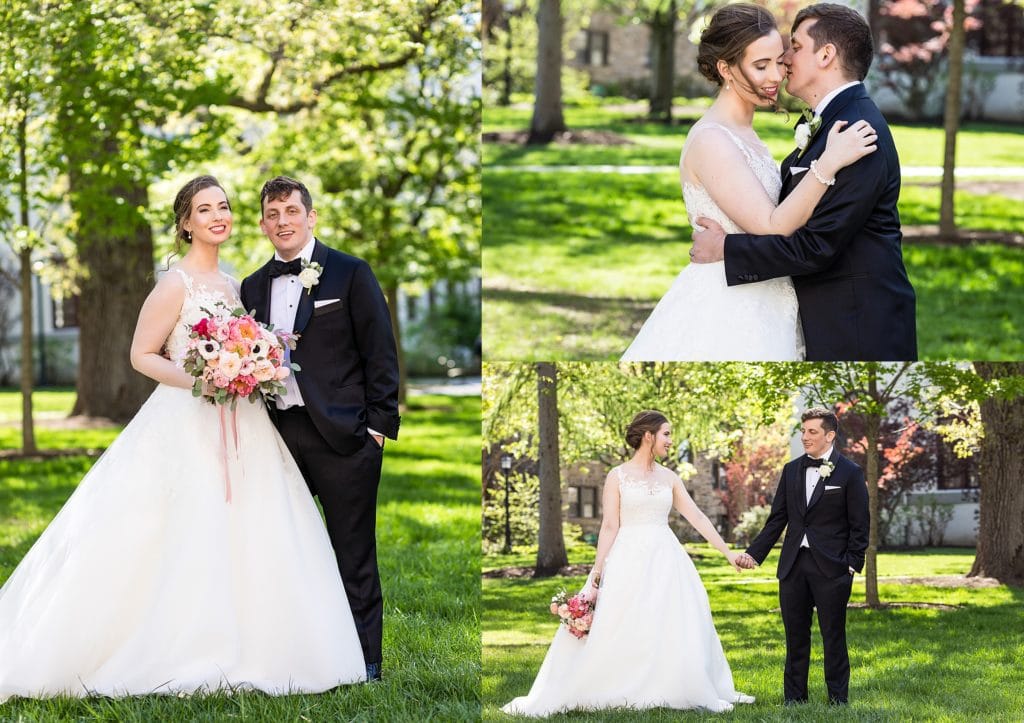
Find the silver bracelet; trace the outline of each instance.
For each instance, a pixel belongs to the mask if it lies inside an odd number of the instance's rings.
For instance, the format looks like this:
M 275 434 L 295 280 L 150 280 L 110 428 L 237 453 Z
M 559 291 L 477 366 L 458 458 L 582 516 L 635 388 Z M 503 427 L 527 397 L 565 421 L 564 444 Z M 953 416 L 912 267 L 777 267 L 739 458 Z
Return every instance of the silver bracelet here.
M 828 187 L 834 186 L 836 182 L 835 177 L 826 180 L 820 173 L 817 168 L 817 160 L 812 160 L 810 164 L 810 170 L 819 182 Z

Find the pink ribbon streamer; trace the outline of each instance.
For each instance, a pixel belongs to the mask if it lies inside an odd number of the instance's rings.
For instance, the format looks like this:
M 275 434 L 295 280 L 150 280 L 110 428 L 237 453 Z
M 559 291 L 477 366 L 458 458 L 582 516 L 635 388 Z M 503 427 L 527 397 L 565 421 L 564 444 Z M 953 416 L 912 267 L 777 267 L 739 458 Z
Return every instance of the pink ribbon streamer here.
M 220 436 L 222 448 L 222 464 L 225 482 L 226 495 L 225 500 L 230 505 L 232 498 L 231 483 L 230 476 L 227 445 L 227 438 L 224 409 L 224 405 L 218 405 L 219 410 L 220 428 Z M 232 409 L 232 434 L 236 461 L 239 457 L 238 444 L 237 413 L 237 409 Z

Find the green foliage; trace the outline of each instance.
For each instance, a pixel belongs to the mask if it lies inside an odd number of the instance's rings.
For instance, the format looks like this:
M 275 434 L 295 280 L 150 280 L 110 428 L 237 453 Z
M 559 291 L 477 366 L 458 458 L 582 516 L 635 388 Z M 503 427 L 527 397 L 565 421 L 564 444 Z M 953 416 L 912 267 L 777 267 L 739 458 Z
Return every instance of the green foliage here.
M 560 460 L 563 466 L 585 461 L 598 461 L 610 466 L 626 460 L 630 454 L 624 442 L 624 431 L 634 414 L 643 409 L 659 409 L 671 420 L 677 444 L 696 451 L 724 453 L 738 437 L 739 431 L 764 423 L 771 424 L 791 412 L 791 387 L 770 384 L 770 365 L 723 363 L 649 363 L 597 364 L 562 362 L 557 364 L 560 432 Z M 536 377 L 532 363 L 488 363 L 484 365 L 483 408 L 483 443 L 486 449 L 496 444 L 518 457 L 537 457 L 536 429 L 537 408 Z
M 349 686 L 320 695 L 269 697 L 258 693 L 220 694 L 183 699 L 165 696 L 146 696 L 124 700 L 92 699 L 15 700 L 4 705 L 0 718 L 30 721 L 97 719 L 152 721 L 236 720 L 276 722 L 286 720 L 478 720 L 480 663 L 479 612 L 479 466 L 473 461 L 479 446 L 479 402 L 472 397 L 410 396 L 401 443 L 387 447 L 378 503 L 378 551 L 385 596 L 385 678 L 381 685 Z M 0 460 L 0 581 L 5 580 L 96 460 L 72 456 L 43 462 Z M 95 440 L 84 432 L 55 432 L 45 428 L 38 431 L 45 447 L 61 441 L 78 447 Z M 66 412 L 72 400 L 72 392 L 36 392 L 39 409 Z M 0 395 L 0 425 L 10 421 L 17 412 L 17 394 L 3 391 Z M 7 447 L 7 426 L 0 427 L 0 447 Z M 108 445 L 119 430 L 101 429 Z
M 748 509 L 741 514 L 739 522 L 732 531 L 737 545 L 748 545 L 764 527 L 771 510 L 770 505 L 759 505 Z M 780 542 L 784 539 L 784 532 Z
M 539 478 L 532 474 L 511 474 L 509 478 L 509 508 L 510 538 L 512 545 L 516 547 L 536 545 L 539 528 L 538 506 L 539 502 Z M 504 475 L 486 488 L 483 503 L 483 533 L 482 538 L 484 554 L 493 554 L 504 548 L 505 530 L 505 498 Z

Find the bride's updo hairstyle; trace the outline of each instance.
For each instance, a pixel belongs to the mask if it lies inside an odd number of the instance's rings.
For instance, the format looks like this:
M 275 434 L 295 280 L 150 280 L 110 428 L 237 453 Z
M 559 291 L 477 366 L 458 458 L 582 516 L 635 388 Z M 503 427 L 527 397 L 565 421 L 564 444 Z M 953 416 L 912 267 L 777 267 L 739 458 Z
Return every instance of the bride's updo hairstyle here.
M 216 178 L 210 175 L 203 175 L 190 180 L 180 189 L 175 198 L 173 208 L 175 219 L 175 230 L 176 250 L 179 254 L 181 243 L 191 244 L 191 235 L 184 230 L 183 225 L 192 212 L 193 200 L 198 193 L 206 188 L 215 187 L 219 188 L 223 191 L 223 187 Z
M 639 449 L 643 441 L 645 433 L 649 432 L 656 435 L 660 428 L 669 421 L 664 414 L 656 410 L 645 410 L 636 414 L 628 426 L 625 433 L 625 440 L 628 445 L 635 450 Z
M 698 47 L 697 62 L 698 69 L 703 76 L 720 87 L 725 82 L 717 68 L 718 60 L 726 61 L 743 79 L 743 89 L 774 105 L 775 101 L 754 88 L 753 84 L 746 75 L 740 65 L 748 46 L 753 42 L 777 30 L 777 24 L 771 13 L 763 7 L 747 3 L 723 5 L 712 17 L 707 27 L 702 31 Z

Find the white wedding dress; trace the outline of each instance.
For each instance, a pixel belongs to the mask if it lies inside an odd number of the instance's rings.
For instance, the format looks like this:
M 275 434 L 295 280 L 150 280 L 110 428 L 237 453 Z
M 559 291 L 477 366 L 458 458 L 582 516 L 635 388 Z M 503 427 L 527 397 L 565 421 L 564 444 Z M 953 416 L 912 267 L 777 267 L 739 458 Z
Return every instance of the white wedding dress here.
M 160 385 L 94 466 L 0 590 L 0 698 L 98 695 L 115 696 L 254 688 L 272 694 L 319 692 L 366 679 L 364 660 L 334 554 L 313 498 L 262 404 L 237 404 L 238 451 L 236 456 L 227 411 L 228 440 L 221 446 L 219 408 L 192 396 L 190 390 Z M 188 338 L 185 320 L 195 320 L 225 294 L 193 286 L 186 275 L 189 292 L 166 348 L 169 358 L 180 363 Z M 231 502 L 226 501 L 225 446 L 231 485 Z
M 797 298 L 790 277 L 784 277 L 729 287 L 726 283 L 724 261 L 706 264 L 689 263 L 678 275 L 669 290 L 658 303 L 621 359 L 625 361 L 797 361 L 804 359 L 804 346 L 798 316 Z M 711 127 L 723 130 L 741 150 L 749 166 L 772 199 L 778 199 L 782 183 L 779 168 L 766 149 L 752 147 L 722 125 L 700 120 L 690 131 L 682 152 L 681 163 L 691 142 L 699 142 L 699 133 Z M 705 188 L 686 182 L 681 188 L 691 226 L 699 215 L 715 220 L 729 233 L 743 232 L 715 203 Z
M 579 640 L 560 624 L 529 694 L 512 700 L 501 710 L 514 715 L 545 716 L 570 710 L 667 707 L 678 709 L 700 708 L 715 712 L 730 711 L 735 703 L 752 703 L 754 698 L 738 693 L 711 617 L 708 598 L 694 565 L 667 523 L 672 504 L 672 486 L 635 479 L 617 469 L 620 498 L 620 528 L 606 560 L 590 634 Z

